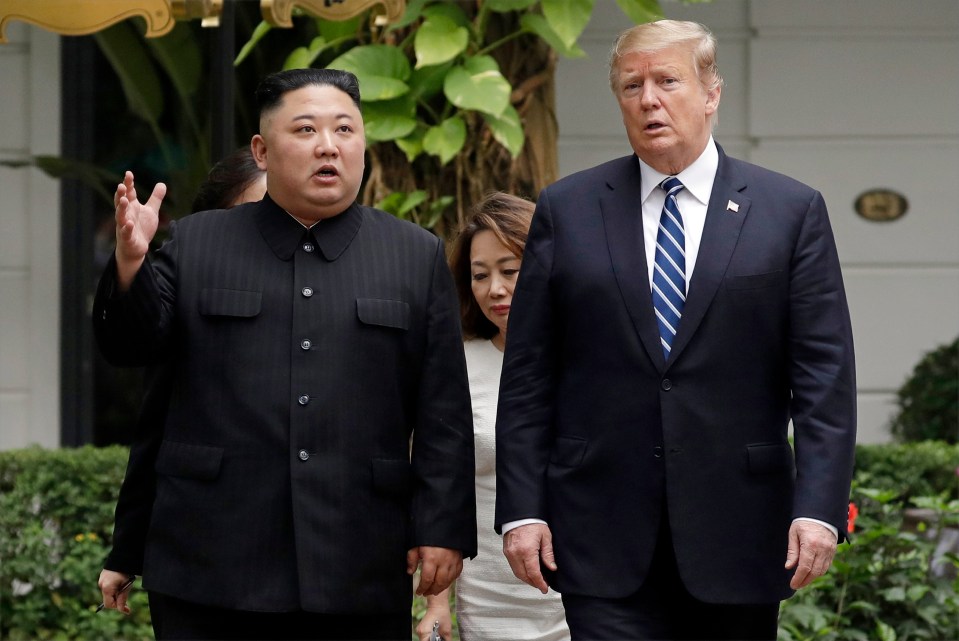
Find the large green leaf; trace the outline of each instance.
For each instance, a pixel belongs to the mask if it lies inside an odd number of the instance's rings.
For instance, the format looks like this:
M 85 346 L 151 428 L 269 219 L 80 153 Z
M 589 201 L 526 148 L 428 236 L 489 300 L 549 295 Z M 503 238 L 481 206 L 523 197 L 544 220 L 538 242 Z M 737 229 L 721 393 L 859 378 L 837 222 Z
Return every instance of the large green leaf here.
M 462 66 L 455 67 L 448 73 L 444 82 L 444 92 L 448 100 L 461 109 L 473 110 L 498 116 L 506 109 L 512 89 L 511 85 L 501 73 L 495 60 L 489 56 L 474 56 L 466 60 Z
M 195 105 L 194 97 L 198 90 L 203 76 L 203 52 L 191 28 L 185 23 L 178 23 L 170 33 L 160 38 L 148 38 L 144 40 L 173 85 L 179 100 L 180 108 L 192 136 L 192 140 L 182 142 L 191 142 L 192 156 L 191 160 L 203 169 L 199 175 L 205 176 L 209 166 L 208 137 L 201 126 Z
M 570 46 L 567 46 L 544 18 L 537 14 L 528 13 L 523 15 L 520 20 L 521 25 L 524 29 L 537 35 L 547 42 L 551 47 L 566 58 L 578 58 L 585 57 L 586 53 L 575 43 Z
M 113 172 L 93 164 L 64 157 L 47 155 L 37 155 L 25 160 L 0 160 L 0 166 L 11 168 L 21 168 L 33 166 L 39 169 L 52 178 L 68 178 L 77 179 L 95 191 L 108 204 L 112 204 L 113 193 L 103 185 L 117 184 L 122 177 Z
M 662 9 L 658 0 L 616 0 L 619 7 L 634 23 L 639 24 L 662 19 L 664 16 Z
M 125 97 L 132 112 L 155 128 L 164 108 L 164 99 L 159 77 L 143 43 L 139 40 L 128 23 L 121 23 L 94 34 L 95 40 L 119 78 Z
M 589 21 L 593 10 L 594 0 L 542 0 L 543 15 L 560 38 L 566 47 L 571 47 L 577 40 Z
M 203 57 L 201 49 L 190 27 L 186 23 L 178 22 L 172 31 L 163 37 L 145 39 L 163 70 L 169 77 L 179 95 L 185 99 L 193 96 L 199 86 L 203 69 Z
M 344 20 L 334 20 L 316 19 L 316 24 L 319 34 L 328 41 L 351 37 L 356 37 L 361 30 L 363 24 L 366 17 L 366 13 L 362 13 L 352 18 Z
M 411 73 L 409 61 L 399 48 L 387 45 L 367 45 L 353 48 L 331 62 L 327 68 L 345 70 L 354 73 L 358 78 L 363 101 L 390 100 L 406 93 L 410 90 L 406 83 Z
M 363 103 L 363 118 L 368 143 L 392 140 L 408 136 L 416 128 L 417 122 L 415 118 L 415 103 L 408 94 L 394 100 Z
M 407 27 L 420 18 L 427 0 L 409 0 L 406 5 L 404 12 L 400 19 L 389 26 L 387 30 L 391 31 Z
M 425 7 L 423 11 L 423 16 L 428 19 L 439 17 L 444 17 L 463 27 L 470 27 L 471 23 L 470 19 L 464 11 L 454 2 L 448 0 L 444 0 Z
M 423 190 L 415 190 L 409 193 L 401 192 L 393 192 L 382 200 L 375 204 L 375 207 L 392 214 L 397 217 L 408 220 L 410 212 L 427 200 L 427 192 Z
M 445 78 L 447 74 L 452 67 L 452 63 L 445 63 L 447 64 L 431 66 L 413 70 L 411 77 L 408 83 L 410 87 L 410 95 L 416 100 L 427 100 L 438 94 L 442 91 Z
M 321 36 L 316 36 L 307 47 L 298 47 L 289 54 L 284 62 L 283 67 L 284 70 L 293 69 L 303 69 L 311 67 L 313 63 L 326 48 L 330 45 L 325 38 Z
M 272 25 L 265 21 L 261 21 L 254 30 L 249 40 L 243 46 L 234 61 L 234 66 L 239 66 L 248 56 L 256 46 L 266 35 L 272 29 Z
M 441 164 L 445 165 L 457 155 L 465 143 L 467 132 L 465 122 L 458 116 L 453 116 L 437 126 L 429 128 L 424 136 L 423 145 L 424 151 L 433 155 L 439 156 Z
M 514 159 L 519 156 L 525 141 L 525 135 L 518 112 L 512 105 L 509 105 L 499 117 L 488 114 L 482 114 L 483 119 L 489 127 L 495 139 L 508 150 Z
M 413 162 L 423 151 L 423 142 L 426 132 L 426 128 L 420 125 L 416 127 L 412 133 L 405 137 L 394 141 L 394 142 L 405 154 L 409 162 Z
M 485 5 L 490 11 L 500 12 L 517 11 L 529 8 L 537 2 L 537 0 L 486 0 Z
M 416 57 L 416 68 L 442 64 L 452 60 L 466 49 L 469 39 L 469 32 L 465 27 L 459 26 L 447 17 L 437 15 L 426 19 L 416 31 L 414 41 L 414 49 Z

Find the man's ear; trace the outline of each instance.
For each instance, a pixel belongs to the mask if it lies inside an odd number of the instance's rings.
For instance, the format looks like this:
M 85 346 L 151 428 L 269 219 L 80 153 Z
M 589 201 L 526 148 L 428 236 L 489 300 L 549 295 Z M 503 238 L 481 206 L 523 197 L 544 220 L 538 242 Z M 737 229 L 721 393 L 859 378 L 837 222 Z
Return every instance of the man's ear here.
M 262 171 L 267 170 L 267 147 L 265 139 L 259 134 L 255 134 L 251 140 L 251 152 L 258 168 Z
M 709 117 L 717 111 L 720 102 L 722 85 L 720 85 L 711 90 L 707 91 L 706 113 Z

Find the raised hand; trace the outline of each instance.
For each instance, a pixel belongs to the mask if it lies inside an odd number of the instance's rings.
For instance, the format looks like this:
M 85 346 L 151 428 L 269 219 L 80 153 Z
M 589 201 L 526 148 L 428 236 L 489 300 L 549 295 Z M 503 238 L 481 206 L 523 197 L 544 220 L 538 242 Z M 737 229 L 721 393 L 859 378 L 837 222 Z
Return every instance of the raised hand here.
M 118 184 L 114 197 L 116 229 L 116 256 L 119 288 L 124 291 L 129 288 L 147 253 L 158 228 L 160 206 L 166 193 L 166 185 L 158 182 L 146 204 L 141 204 L 137 199 L 133 173 L 127 170 L 122 183 Z

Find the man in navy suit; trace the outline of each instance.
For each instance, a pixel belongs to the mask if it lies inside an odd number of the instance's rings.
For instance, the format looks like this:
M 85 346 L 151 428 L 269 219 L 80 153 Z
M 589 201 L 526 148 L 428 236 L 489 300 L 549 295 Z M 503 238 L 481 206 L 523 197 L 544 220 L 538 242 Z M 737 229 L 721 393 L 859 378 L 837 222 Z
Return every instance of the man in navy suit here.
M 95 331 L 104 356 L 117 365 L 171 362 L 170 400 L 152 470 L 139 484 L 155 483 L 155 492 L 133 492 L 152 502 L 143 561 L 143 585 L 148 591 L 158 639 L 409 639 L 413 570 L 421 567 L 420 593 L 434 594 L 446 588 L 476 549 L 471 412 L 456 293 L 441 241 L 426 230 L 356 202 L 363 174 L 365 141 L 357 78 L 349 72 L 301 68 L 269 75 L 256 89 L 261 131 L 250 141 L 253 157 L 267 176 L 267 195 L 258 202 L 193 214 L 178 221 L 167 244 L 148 257 L 164 187 L 159 184 L 145 205 L 138 202 L 131 173 L 117 189 L 116 251 L 101 280 L 94 308 Z M 128 577 L 115 571 L 100 577 L 106 607 L 115 607 Z
M 573 639 L 775 639 L 779 602 L 827 571 L 845 528 L 855 442 L 855 390 L 853 342 L 839 263 L 823 199 L 817 191 L 785 176 L 727 157 L 711 136 L 722 89 L 712 34 L 697 23 L 664 21 L 633 27 L 618 38 L 611 57 L 610 80 L 634 154 L 567 177 L 544 190 L 539 197 L 513 305 L 498 407 L 496 527 L 504 532 L 504 550 L 517 577 L 544 591 L 548 584 L 562 593 Z M 792 420 L 795 448 L 787 440 Z

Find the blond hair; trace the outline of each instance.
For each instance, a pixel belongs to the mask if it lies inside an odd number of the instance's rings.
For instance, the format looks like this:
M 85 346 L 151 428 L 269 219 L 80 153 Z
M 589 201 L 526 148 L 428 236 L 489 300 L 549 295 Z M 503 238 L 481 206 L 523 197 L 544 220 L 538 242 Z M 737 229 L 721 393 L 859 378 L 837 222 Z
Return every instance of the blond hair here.
M 716 39 L 707 27 L 697 22 L 669 20 L 661 20 L 631 27 L 618 36 L 611 51 L 609 59 L 609 80 L 612 91 L 616 95 L 620 94 L 617 85 L 619 63 L 624 56 L 634 53 L 650 53 L 677 46 L 685 46 L 690 49 L 701 86 L 708 92 L 720 87 L 724 84 L 716 63 Z

